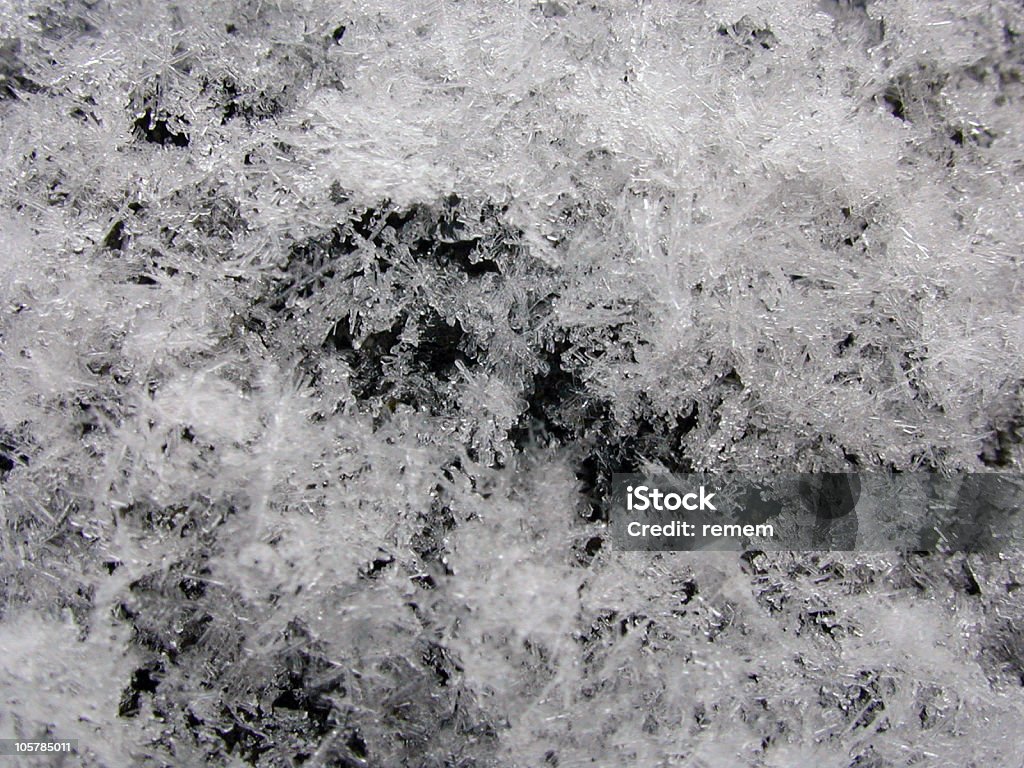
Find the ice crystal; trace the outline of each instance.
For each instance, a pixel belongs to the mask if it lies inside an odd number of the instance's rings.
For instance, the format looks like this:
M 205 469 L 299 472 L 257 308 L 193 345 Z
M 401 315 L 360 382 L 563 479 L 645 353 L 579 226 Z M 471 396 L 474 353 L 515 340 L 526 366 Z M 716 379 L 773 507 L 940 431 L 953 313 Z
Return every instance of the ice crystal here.
M 0 474 L 0 697 L 0 736 L 76 738 L 82 765 L 671 765 L 856 766 L 1021 764 L 1020 556 L 617 553 L 606 542 L 602 505 L 616 471 L 1020 471 L 1023 413 L 1020 251 L 1024 236 L 1020 107 L 1024 17 L 1018 4 L 902 0 L 460 3 L 160 2 L 17 0 L 0 10 Z

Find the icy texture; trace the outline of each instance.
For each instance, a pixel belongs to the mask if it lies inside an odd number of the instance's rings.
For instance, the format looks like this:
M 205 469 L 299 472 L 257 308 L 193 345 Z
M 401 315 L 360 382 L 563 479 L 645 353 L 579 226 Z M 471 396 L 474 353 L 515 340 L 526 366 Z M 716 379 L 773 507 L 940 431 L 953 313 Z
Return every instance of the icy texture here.
M 1020 556 L 629 555 L 608 551 L 598 505 L 615 470 L 1021 470 L 1023 324 L 1021 312 L 1023 15 L 1019 4 L 892 0 L 676 2 L 157 2 L 16 0 L 0 8 L 0 490 L 3 601 L 0 605 L 0 736 L 79 738 L 82 765 L 431 766 L 724 765 L 858 767 L 1022 764 L 1024 657 Z

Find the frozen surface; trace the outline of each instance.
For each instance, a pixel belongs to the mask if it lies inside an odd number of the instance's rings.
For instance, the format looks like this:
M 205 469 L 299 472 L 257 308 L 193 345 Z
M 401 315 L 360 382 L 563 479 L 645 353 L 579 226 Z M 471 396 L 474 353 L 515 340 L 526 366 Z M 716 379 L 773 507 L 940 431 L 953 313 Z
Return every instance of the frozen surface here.
M 0 19 L 0 736 L 77 738 L 83 766 L 822 766 L 1020 766 L 1024 760 L 1024 564 L 1019 556 L 614 553 L 598 509 L 614 471 L 1021 471 L 1024 373 L 1021 261 L 1024 239 L 1024 12 L 1019 3 L 892 0 L 266 2 L 8 0 Z

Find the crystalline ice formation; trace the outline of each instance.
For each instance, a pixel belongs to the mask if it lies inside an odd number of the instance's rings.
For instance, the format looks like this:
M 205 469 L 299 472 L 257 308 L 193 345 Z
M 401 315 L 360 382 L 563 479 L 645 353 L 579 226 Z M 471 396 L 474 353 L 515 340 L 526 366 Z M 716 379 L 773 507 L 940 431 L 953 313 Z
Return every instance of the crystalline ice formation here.
M 1019 4 L 904 0 L 767 2 L 311 3 L 19 0 L 0 11 L 0 393 L 0 585 L 0 736 L 76 738 L 81 765 L 428 766 L 1021 764 L 1020 555 L 618 553 L 608 544 L 602 504 L 616 470 L 1020 471 L 1022 444 L 1021 184 L 1022 14 Z

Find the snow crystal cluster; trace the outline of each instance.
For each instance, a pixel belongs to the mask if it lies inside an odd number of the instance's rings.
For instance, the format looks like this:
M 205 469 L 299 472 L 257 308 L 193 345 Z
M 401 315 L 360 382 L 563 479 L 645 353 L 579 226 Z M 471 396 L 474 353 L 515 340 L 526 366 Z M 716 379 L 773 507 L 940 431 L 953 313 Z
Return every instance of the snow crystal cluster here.
M 1024 122 L 1024 8 L 1009 0 L 542 0 L 261 1 L 11 0 L 0 7 L 0 732 L 0 738 L 76 738 L 83 766 L 725 766 L 1014 766 L 1024 761 L 1024 566 L 1019 553 L 985 556 L 944 553 L 618 553 L 608 542 L 604 502 L 615 471 L 1020 472 L 1024 421 Z

